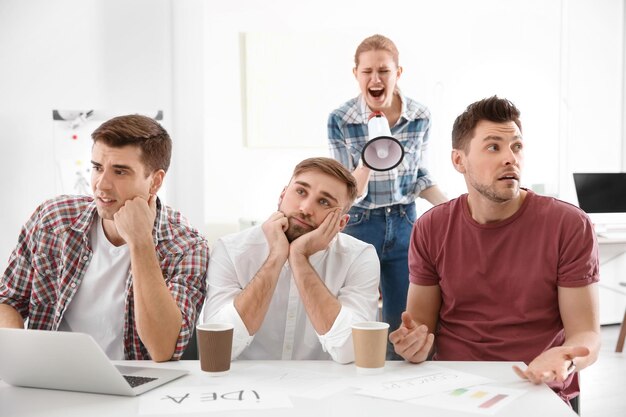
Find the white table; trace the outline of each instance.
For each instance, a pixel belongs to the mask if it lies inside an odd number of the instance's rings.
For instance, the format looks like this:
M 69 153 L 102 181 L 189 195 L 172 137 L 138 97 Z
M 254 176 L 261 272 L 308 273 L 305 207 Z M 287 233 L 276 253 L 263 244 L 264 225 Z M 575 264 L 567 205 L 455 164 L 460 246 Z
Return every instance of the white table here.
M 104 395 L 13 387 L 0 380 L 0 417 L 38 417 L 91 417 L 106 416 L 123 417 L 139 415 L 141 396 L 132 398 Z M 358 395 L 347 383 L 346 389 L 319 400 L 290 395 L 294 408 L 216 412 L 210 416 L 273 416 L 349 417 L 442 416 L 478 416 L 474 414 L 428 407 Z M 545 385 L 533 385 L 518 378 L 511 369 L 513 362 L 436 362 L 432 364 L 494 379 L 498 386 L 526 390 L 526 393 L 504 408 L 497 415 L 510 417 L 523 416 L 577 416 L 572 410 Z M 182 367 L 191 370 L 190 374 L 169 383 L 165 387 L 188 387 L 219 383 L 227 386 L 246 381 L 246 370 L 256 365 L 262 365 L 281 368 L 287 367 L 304 371 L 319 372 L 342 377 L 341 381 L 353 381 L 357 374 L 354 364 L 342 365 L 329 361 L 234 361 L 228 375 L 213 377 L 201 371 L 197 361 L 184 361 L 159 364 L 147 361 L 130 361 L 123 363 L 146 366 Z M 387 362 L 385 372 L 420 366 L 398 361 Z M 179 414 L 191 417 L 209 414 L 193 414 Z

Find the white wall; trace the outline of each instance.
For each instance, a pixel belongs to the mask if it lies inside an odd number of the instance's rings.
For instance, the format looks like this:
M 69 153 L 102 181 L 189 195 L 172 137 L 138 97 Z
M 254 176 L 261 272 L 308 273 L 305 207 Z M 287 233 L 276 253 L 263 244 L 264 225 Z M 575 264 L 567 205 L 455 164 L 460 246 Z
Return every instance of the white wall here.
M 624 135 L 622 131 L 624 98 L 624 27 L 625 19 L 624 2 L 619 0 L 578 0 L 563 1 L 564 17 L 561 88 L 560 175 L 560 197 L 576 203 L 571 173 L 575 171 L 584 172 L 618 172 L 625 168 L 622 152 Z
M 512 99 L 521 110 L 526 143 L 527 164 L 523 180 L 525 185 L 542 184 L 547 192 L 575 203 L 571 173 L 576 170 L 618 171 L 621 167 L 621 121 L 623 81 L 623 2 L 619 0 L 493 0 L 395 1 L 392 8 L 370 0 L 355 2 L 317 1 L 296 7 L 288 0 L 265 2 L 235 0 L 206 9 L 206 55 L 215 62 L 206 67 L 206 176 L 205 212 L 207 223 L 235 223 L 238 216 L 263 218 L 275 206 L 275 198 L 295 162 L 309 155 L 326 154 L 325 117 L 332 109 L 359 92 L 351 73 L 353 52 L 361 39 L 379 31 L 397 42 L 404 71 L 400 84 L 405 93 L 432 108 L 431 170 L 448 195 L 455 196 L 466 190 L 461 176 L 453 170 L 449 161 L 451 123 L 470 102 L 494 94 Z M 246 104 L 242 80 L 241 31 L 286 39 L 279 49 L 293 48 L 281 59 L 268 52 L 266 73 L 275 74 L 277 91 L 254 111 L 268 115 L 285 132 L 301 132 L 314 138 L 294 142 L 312 143 L 319 136 L 319 147 L 300 148 L 247 148 L 242 111 Z M 329 91 L 336 101 L 323 109 L 308 109 L 307 104 L 328 101 Z M 321 54 L 312 39 L 329 48 L 328 54 Z M 302 50 L 292 47 L 294 39 L 301 40 Z M 221 205 L 237 209 L 222 211 Z
M 545 183 L 571 201 L 571 170 L 620 170 L 623 100 L 624 7 L 622 0 L 440 0 L 399 0 L 390 5 L 371 0 L 337 2 L 326 0 L 313 2 L 234 0 L 226 2 L 191 0 L 0 0 L 0 142 L 5 150 L 0 156 L 0 177 L 4 202 L 0 219 L 0 259 L 6 259 L 15 242 L 19 228 L 41 200 L 54 194 L 51 109 L 94 108 L 133 111 L 157 108 L 165 110 L 167 126 L 175 142 L 172 167 L 168 177 L 168 200 L 212 239 L 237 228 L 239 217 L 264 218 L 274 209 L 280 191 L 298 160 L 327 152 L 324 137 L 320 137 L 319 147 L 274 149 L 245 148 L 242 124 L 242 102 L 240 32 L 269 32 L 289 34 L 332 34 L 346 59 L 336 63 L 314 53 L 275 75 L 283 82 L 336 94 L 335 106 L 359 93 L 351 74 L 353 49 L 362 38 L 379 31 L 397 42 L 405 70 L 400 84 L 406 94 L 428 105 L 433 113 L 431 168 L 451 197 L 463 191 L 463 183 L 449 165 L 449 133 L 453 119 L 469 102 L 496 93 L 513 99 L 522 111 L 528 150 L 527 184 Z M 307 120 L 307 103 L 285 103 L 275 122 L 325 132 L 325 120 Z M 332 86 L 309 74 L 318 72 L 336 80 Z
M 26 0 L 0 0 L 0 141 L 3 150 L 0 154 L 0 176 L 2 195 L 2 214 L 0 218 L 0 261 L 4 263 L 16 242 L 20 226 L 30 215 L 39 202 L 55 194 L 54 174 L 52 109 L 95 109 L 132 111 L 157 108 L 163 109 L 167 115 L 171 110 L 171 49 L 170 0 Z

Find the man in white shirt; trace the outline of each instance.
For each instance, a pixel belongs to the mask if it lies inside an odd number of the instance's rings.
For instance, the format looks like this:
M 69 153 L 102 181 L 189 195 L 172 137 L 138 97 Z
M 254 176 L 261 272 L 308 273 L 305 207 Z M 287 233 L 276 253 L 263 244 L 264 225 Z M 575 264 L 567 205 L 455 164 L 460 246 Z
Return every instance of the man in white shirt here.
M 341 164 L 330 158 L 310 158 L 298 164 L 289 183 L 280 194 L 279 207 L 263 224 L 219 239 L 212 252 L 208 276 L 208 296 L 203 315 L 204 322 L 228 322 L 234 325 L 232 357 L 246 359 L 332 359 L 340 363 L 348 363 L 354 360 L 351 332 L 351 325 L 356 322 L 376 320 L 379 277 L 379 263 L 374 247 L 341 232 L 350 218 L 347 213 L 357 194 L 355 179 Z

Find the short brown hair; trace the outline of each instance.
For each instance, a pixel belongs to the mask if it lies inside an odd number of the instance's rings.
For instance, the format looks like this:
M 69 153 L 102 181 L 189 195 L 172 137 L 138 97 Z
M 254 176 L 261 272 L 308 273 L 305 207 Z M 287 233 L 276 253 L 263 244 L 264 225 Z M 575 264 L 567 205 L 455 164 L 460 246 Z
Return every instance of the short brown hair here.
M 136 146 L 141 149 L 141 158 L 146 170 L 146 176 L 155 171 L 161 169 L 167 172 L 170 163 L 172 147 L 172 142 L 170 137 L 166 130 L 156 121 L 149 117 L 135 114 L 115 117 L 105 122 L 96 129 L 91 135 L 94 143 L 101 142 L 111 147 L 117 148 L 129 145 Z
M 392 57 L 396 66 L 399 66 L 399 53 L 397 48 L 393 41 L 388 38 L 384 36 L 379 34 L 375 34 L 363 40 L 359 45 L 356 50 L 354 58 L 355 66 L 358 67 L 359 63 L 359 58 L 360 54 L 366 52 L 376 50 L 382 50 L 388 52 Z
M 357 182 L 353 175 L 340 163 L 332 158 L 322 157 L 316 157 L 302 160 L 294 169 L 292 177 L 294 177 L 306 171 L 313 170 L 318 170 L 325 174 L 332 176 L 345 183 L 349 200 L 349 205 L 344 209 L 347 211 L 357 197 Z
M 497 123 L 503 123 L 513 121 L 518 127 L 521 133 L 522 129 L 520 118 L 520 112 L 510 100 L 498 98 L 495 94 L 494 96 L 480 100 L 469 105 L 463 113 L 457 117 L 454 123 L 452 131 L 452 145 L 453 149 L 462 150 L 467 152 L 469 143 L 474 134 L 474 130 L 479 121 L 485 120 Z

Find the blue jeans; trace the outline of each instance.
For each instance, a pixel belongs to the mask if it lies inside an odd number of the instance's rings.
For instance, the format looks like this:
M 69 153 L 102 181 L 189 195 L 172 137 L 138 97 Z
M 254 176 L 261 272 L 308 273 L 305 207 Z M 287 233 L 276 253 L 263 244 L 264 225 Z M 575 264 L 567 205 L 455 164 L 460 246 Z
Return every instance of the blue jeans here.
M 380 288 L 382 295 L 382 320 L 390 324 L 390 332 L 396 330 L 401 323 L 401 314 L 405 309 L 409 282 L 408 259 L 408 251 L 413 223 L 416 219 L 415 203 L 405 205 L 398 204 L 370 210 L 354 207 L 349 211 L 350 219 L 347 226 L 343 232 L 373 245 L 379 257 L 381 268 Z M 388 342 L 387 359 L 401 359 L 393 350 L 393 346 Z

